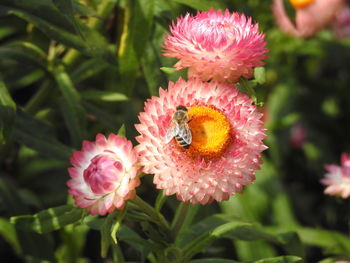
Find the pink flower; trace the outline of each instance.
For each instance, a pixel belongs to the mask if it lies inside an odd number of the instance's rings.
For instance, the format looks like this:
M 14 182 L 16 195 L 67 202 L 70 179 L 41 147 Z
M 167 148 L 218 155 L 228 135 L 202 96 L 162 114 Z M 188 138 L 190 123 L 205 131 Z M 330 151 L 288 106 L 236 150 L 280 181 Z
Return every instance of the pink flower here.
M 170 28 L 171 33 L 164 38 L 164 55 L 170 57 L 175 57 L 181 59 L 173 66 L 178 70 L 189 67 L 188 77 L 198 77 L 204 81 L 213 79 L 219 81 L 237 82 L 240 76 L 250 78 L 253 73 L 253 68 L 265 64 L 261 61 L 267 58 L 266 53 L 268 51 L 265 47 L 264 34 L 260 34 L 258 30 L 258 24 L 252 24 L 251 18 L 247 18 L 244 14 L 234 13 L 230 14 L 229 10 L 226 9 L 224 15 L 221 10 L 216 11 L 213 9 L 203 12 L 199 12 L 194 17 L 187 13 L 185 17 L 178 18 L 176 24 L 173 22 Z
M 290 35 L 297 37 L 309 37 L 315 34 L 320 30 L 328 25 L 333 22 L 336 16 L 338 11 L 342 9 L 346 4 L 344 0 L 289 0 L 296 9 L 295 21 L 295 25 L 291 20 L 286 13 L 285 8 L 284 10 L 283 0 L 273 0 L 272 10 L 276 21 L 281 30 Z
M 323 193 L 331 195 L 339 196 L 343 198 L 348 198 L 350 195 L 350 155 L 343 153 L 341 156 L 341 166 L 335 165 L 325 165 L 325 169 L 329 172 L 325 176 L 325 178 L 321 180 L 322 184 L 327 185 L 327 187 Z
M 119 209 L 123 209 L 126 200 L 131 199 L 135 197 L 135 189 L 140 183 L 138 175 L 137 155 L 133 149 L 131 142 L 120 136 L 111 133 L 107 139 L 101 134 L 97 134 L 95 142 L 84 141 L 81 151 L 74 152 L 70 160 L 73 167 L 68 169 L 71 179 L 67 183 L 69 188 L 68 192 L 72 195 L 76 203 L 79 207 L 84 208 L 93 215 L 98 214 L 102 215 L 113 212 L 115 208 Z
M 175 83 L 170 82 L 167 90 L 159 89 L 159 97 L 153 97 L 146 102 L 144 111 L 139 114 L 140 123 L 135 126 L 141 135 L 135 138 L 140 144 L 135 147 L 139 155 L 139 159 L 145 173 L 154 174 L 154 182 L 158 189 L 164 189 L 166 195 L 176 194 L 179 201 L 206 204 L 214 200 L 218 201 L 227 200 L 236 193 L 241 193 L 244 186 L 253 182 L 255 178 L 253 171 L 260 168 L 261 160 L 261 152 L 267 148 L 262 141 L 266 136 L 262 127 L 261 113 L 257 112 L 256 106 L 252 105 L 252 100 L 244 94 L 240 93 L 236 87 L 226 83 L 213 82 L 203 82 L 198 79 L 191 79 L 187 81 L 180 79 Z M 168 143 L 165 138 L 168 130 L 171 126 L 172 117 L 178 105 L 187 106 L 188 123 L 192 136 L 192 141 L 188 149 L 183 147 L 174 139 Z
M 339 10 L 337 13 L 335 20 L 334 24 L 333 22 L 333 27 L 335 34 L 338 38 L 345 38 L 350 37 L 350 7 L 347 5 Z
M 291 127 L 291 135 L 290 139 L 292 147 L 297 148 L 301 148 L 303 145 L 305 140 L 306 134 L 306 130 L 302 122 L 300 120 Z

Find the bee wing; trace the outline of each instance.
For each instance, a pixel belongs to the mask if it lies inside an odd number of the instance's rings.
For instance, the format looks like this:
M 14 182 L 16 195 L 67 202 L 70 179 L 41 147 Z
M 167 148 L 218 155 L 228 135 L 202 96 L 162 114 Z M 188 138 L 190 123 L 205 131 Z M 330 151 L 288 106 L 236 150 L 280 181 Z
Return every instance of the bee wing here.
M 180 129 L 179 133 L 177 134 L 189 145 L 190 145 L 192 141 L 192 134 L 190 129 L 188 125 L 187 124 L 183 124 Z
M 164 137 L 164 141 L 165 143 L 169 143 L 173 138 L 174 137 L 179 134 L 180 129 L 178 123 L 176 121 L 172 120 L 167 131 L 166 132 L 165 136 Z

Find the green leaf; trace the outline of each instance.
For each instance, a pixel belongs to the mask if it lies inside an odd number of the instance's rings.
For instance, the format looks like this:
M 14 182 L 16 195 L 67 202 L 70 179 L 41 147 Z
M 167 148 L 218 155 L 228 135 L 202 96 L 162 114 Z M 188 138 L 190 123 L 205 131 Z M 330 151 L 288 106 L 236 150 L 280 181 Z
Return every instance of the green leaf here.
M 169 74 L 169 75 L 174 73 L 175 71 L 176 73 L 176 69 L 172 67 L 161 67 L 160 70 L 167 74 Z
M 54 5 L 52 1 L 48 1 L 34 0 L 30 1 L 24 0 L 18 0 L 14 1 L 10 0 L 3 0 L 0 7 L 8 10 L 8 13 L 15 15 L 33 24 L 51 39 L 53 39 L 66 45 L 72 47 L 89 56 L 100 57 L 111 63 L 115 64 L 116 62 L 114 51 L 110 48 L 108 43 L 104 37 L 97 31 L 89 28 L 85 24 L 74 18 L 74 19 L 66 13 L 61 13 L 58 8 Z M 69 9 L 67 0 L 64 0 L 65 4 L 60 5 L 60 8 Z
M 124 28 L 121 38 L 121 43 L 118 52 L 118 59 L 121 78 L 124 90 L 131 94 L 133 89 L 139 67 L 139 62 L 143 55 L 145 43 L 148 41 L 150 34 L 154 16 L 154 10 L 155 0 L 131 0 L 126 2 L 125 17 L 123 28 Z
M 87 100 L 103 101 L 107 102 L 111 102 L 124 101 L 128 100 L 128 97 L 124 94 L 116 92 L 106 91 L 91 90 L 83 92 L 80 93 L 83 98 Z
M 106 258 L 107 256 L 108 250 L 111 244 L 111 230 L 118 213 L 118 211 L 115 211 L 107 216 L 104 220 L 103 224 L 102 224 L 100 232 L 101 236 L 101 256 L 102 258 Z
M 257 83 L 262 85 L 263 84 L 266 82 L 266 75 L 265 68 L 263 67 L 258 67 L 254 68 L 254 78 Z
M 14 251 L 18 254 L 21 252 L 21 248 L 18 240 L 16 231 L 13 225 L 7 220 L 3 218 L 0 218 L 0 235 L 10 244 Z
M 212 216 L 201 222 L 199 226 L 203 226 L 208 225 L 201 230 L 207 229 L 204 233 L 198 236 L 187 243 L 187 241 L 183 248 L 184 254 L 184 258 L 188 260 L 194 255 L 198 253 L 204 249 L 209 245 L 215 240 L 222 237 L 226 236 L 230 233 L 229 237 L 232 238 L 232 237 L 240 239 L 247 240 L 261 239 L 266 238 L 273 239 L 273 237 L 259 231 L 254 231 L 252 223 L 231 220 L 227 223 L 222 223 L 229 220 L 229 218 L 217 215 L 216 216 Z M 194 226 L 191 230 L 196 230 Z M 215 218 L 217 220 L 215 223 Z
M 90 230 L 88 226 L 84 224 L 76 225 L 71 224 L 64 227 L 59 233 L 62 241 L 60 246 L 56 249 L 55 254 L 56 262 L 80 262 L 79 259 L 82 255 L 86 241 L 88 231 Z
M 74 83 L 78 83 L 83 81 L 96 75 L 106 69 L 109 65 L 102 60 L 100 59 L 93 58 L 83 62 L 75 68 L 71 74 L 71 78 Z
M 186 5 L 193 8 L 194 9 L 202 11 L 206 11 L 212 8 L 217 9 L 225 9 L 226 7 L 224 3 L 220 3 L 219 1 L 215 0 L 174 0 L 174 2 L 175 2 Z
M 309 245 L 314 246 L 322 247 L 325 251 L 329 253 L 342 254 L 346 255 L 350 258 L 350 241 L 348 237 L 342 234 L 336 232 L 319 229 L 303 227 L 300 227 L 295 230 L 299 235 L 302 242 Z
M 14 101 L 12 99 L 4 83 L 0 77 L 0 132 L 0 147 L 4 145 L 10 137 L 11 136 L 14 123 L 15 119 L 16 105 Z
M 84 137 L 85 139 L 85 112 L 80 102 L 80 96 L 78 92 L 75 88 L 71 80 L 69 75 L 64 70 L 63 66 L 57 66 L 53 73 L 55 79 L 62 94 L 65 102 L 61 104 L 66 124 L 71 136 L 72 141 L 76 147 L 77 146 L 80 145 Z
M 241 77 L 238 84 L 239 86 L 240 91 L 241 91 L 249 96 L 249 97 L 253 99 L 255 104 L 261 104 L 259 103 L 258 103 L 255 90 L 253 88 L 253 83 L 242 77 Z
M 157 95 L 160 83 L 163 76 L 162 72 L 158 70 L 153 70 L 160 67 L 159 60 L 159 58 L 156 51 L 157 49 L 153 46 L 152 42 L 148 42 L 146 45 L 144 53 L 142 58 L 141 59 L 141 64 L 147 84 L 150 95 L 153 96 Z
M 114 132 L 116 128 L 117 127 L 121 125 L 119 124 L 123 121 L 122 120 L 120 117 L 110 113 L 106 111 L 101 109 L 100 107 L 96 106 L 91 103 L 84 101 L 83 104 L 84 108 L 86 109 L 87 113 L 92 115 L 95 118 L 106 126 L 107 126 Z
M 60 229 L 66 225 L 74 223 L 80 220 L 83 216 L 84 210 L 75 207 L 70 205 L 63 205 L 65 206 L 60 206 L 41 211 L 39 213 L 32 215 L 16 216 L 10 218 L 10 222 L 16 226 L 24 231 L 36 232 L 40 234 L 47 233 Z
M 3 60 L 9 59 L 18 62 L 25 63 L 31 65 L 35 65 L 45 70 L 46 70 L 46 65 L 45 56 L 41 56 L 43 55 L 36 46 L 32 44 L 28 44 L 28 42 L 23 42 L 15 45 L 11 45 L 5 46 L 0 47 L 0 58 Z
M 53 0 L 53 2 L 58 9 L 64 14 L 69 14 L 67 15 L 72 16 L 76 14 L 87 16 L 98 16 L 97 12 L 92 8 L 76 0 Z
M 138 235 L 135 231 L 128 227 L 124 225 L 119 229 L 118 236 L 119 240 L 125 242 L 132 247 L 138 251 L 142 253 L 146 253 L 148 251 L 159 251 L 161 248 L 154 244 L 149 242 Z
M 58 141 L 51 133 L 48 127 L 43 123 L 39 121 L 34 119 L 21 111 L 17 111 L 17 115 L 15 123 L 13 132 L 14 140 L 21 144 L 33 149 L 44 155 L 63 160 L 67 161 L 71 155 L 71 149 Z
M 125 137 L 126 135 L 126 128 L 124 124 L 122 124 L 117 133 L 120 137 L 121 136 Z
M 267 258 L 252 262 L 255 263 L 289 263 L 302 262 L 302 258 L 295 256 L 281 256 L 279 257 Z
M 282 244 L 285 249 L 285 251 L 289 254 L 297 256 L 304 257 L 305 255 L 305 253 L 303 245 L 301 242 L 299 235 L 295 232 L 287 232 L 278 235 L 277 238 L 281 244 Z
M 50 38 L 60 42 L 66 45 L 77 49 L 82 52 L 87 53 L 87 48 L 83 40 L 73 32 L 69 31 L 64 28 L 62 28 L 58 25 L 52 24 L 48 21 L 43 19 L 42 18 L 31 14 L 25 11 L 19 10 L 11 10 L 9 13 L 17 16 L 25 20 L 30 23 L 32 23 L 37 27 Z M 67 20 L 63 17 L 62 18 L 63 20 Z M 53 14 L 56 15 L 58 14 Z
M 237 261 L 227 259 L 217 258 L 205 258 L 201 259 L 193 260 L 189 261 L 189 263 L 240 263 Z
M 112 227 L 111 232 L 111 237 L 115 245 L 116 243 L 117 245 L 117 236 L 116 238 L 117 233 L 121 227 L 122 223 L 123 220 L 126 214 L 127 209 L 120 210 L 117 216 L 116 220 Z

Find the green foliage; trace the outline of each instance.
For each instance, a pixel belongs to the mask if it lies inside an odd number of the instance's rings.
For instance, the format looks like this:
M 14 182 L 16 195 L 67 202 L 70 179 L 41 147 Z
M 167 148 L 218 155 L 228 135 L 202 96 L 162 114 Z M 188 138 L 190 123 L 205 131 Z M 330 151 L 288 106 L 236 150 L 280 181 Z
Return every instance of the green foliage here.
M 0 0 L 0 161 L 0 255 L 3 262 L 42 262 L 77 263 L 100 262 L 257 263 L 332 262 L 350 259 L 349 222 L 349 201 L 324 196 L 320 180 L 325 172 L 322 166 L 326 163 L 339 163 L 340 152 L 350 152 L 350 108 L 349 84 L 350 80 L 350 40 L 337 40 L 327 29 L 308 39 L 296 39 L 285 35 L 275 25 L 270 9 L 271 1 L 239 0 Z M 255 67 L 253 79 L 241 78 L 238 84 L 240 90 L 249 96 L 263 114 L 268 136 L 265 141 L 269 148 L 264 155 L 262 169 L 256 172 L 256 182 L 246 187 L 243 194 L 238 194 L 227 201 L 204 206 L 181 203 L 154 188 L 149 175 L 144 175 L 135 200 L 128 202 L 123 210 L 118 210 L 104 217 L 92 216 L 72 204 L 73 200 L 67 198 L 67 187 L 69 160 L 74 149 L 80 149 L 84 140 L 93 140 L 97 133 L 116 133 L 133 141 L 137 133 L 134 126 L 147 98 L 158 95 L 159 87 L 166 88 L 168 81 L 176 81 L 180 76 L 187 79 L 187 70 L 175 71 L 176 60 L 162 56 L 163 39 L 172 21 L 181 15 L 211 8 L 243 12 L 259 23 L 259 29 L 265 33 L 269 52 L 265 67 Z M 302 125 L 306 134 L 300 145 L 294 143 L 295 128 Z
M 56 207 L 41 211 L 39 213 L 32 215 L 16 216 L 10 218 L 10 222 L 19 228 L 25 231 L 32 231 L 40 234 L 47 233 L 56 230 L 60 229 L 66 225 L 74 223 L 81 219 L 83 215 L 83 210 L 77 208 L 70 205 L 66 205 L 62 206 Z

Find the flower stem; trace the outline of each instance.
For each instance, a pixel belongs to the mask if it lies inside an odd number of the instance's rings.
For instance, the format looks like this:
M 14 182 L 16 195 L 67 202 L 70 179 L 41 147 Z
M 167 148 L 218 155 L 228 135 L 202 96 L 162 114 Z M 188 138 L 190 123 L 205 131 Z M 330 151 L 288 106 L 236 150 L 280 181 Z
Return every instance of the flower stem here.
M 182 203 L 181 203 L 179 208 L 172 223 L 171 230 L 172 234 L 172 238 L 173 237 L 175 241 L 184 223 L 189 210 L 190 204 L 189 202 L 184 202 Z
M 135 199 L 131 200 L 130 201 L 136 205 L 144 212 L 157 224 L 167 233 L 171 232 L 170 231 L 170 228 L 168 223 L 164 217 L 163 216 L 163 215 L 158 212 L 151 206 L 143 200 L 138 196 L 136 196 Z

